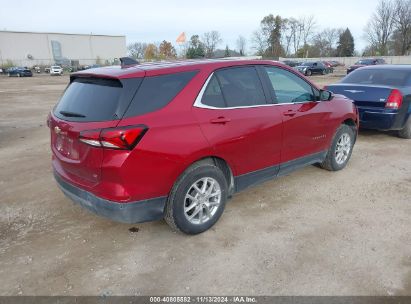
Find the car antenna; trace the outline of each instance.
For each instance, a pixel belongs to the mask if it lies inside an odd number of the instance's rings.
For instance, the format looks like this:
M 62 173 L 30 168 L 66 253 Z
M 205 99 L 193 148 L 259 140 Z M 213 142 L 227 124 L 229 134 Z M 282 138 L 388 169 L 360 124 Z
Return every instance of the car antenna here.
M 140 63 L 134 59 L 130 57 L 122 57 L 120 58 L 119 59 L 121 63 L 121 67 L 123 68 L 136 65 Z

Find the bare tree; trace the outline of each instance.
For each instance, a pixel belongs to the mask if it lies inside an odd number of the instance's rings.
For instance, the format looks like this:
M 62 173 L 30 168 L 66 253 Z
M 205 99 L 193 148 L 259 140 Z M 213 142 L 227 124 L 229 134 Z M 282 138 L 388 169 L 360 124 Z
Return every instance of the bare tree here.
M 127 48 L 129 56 L 138 59 L 144 58 L 146 49 L 148 45 L 147 43 L 137 42 L 136 42 L 128 45 Z
M 237 46 L 237 48 L 241 56 L 243 56 L 245 55 L 246 45 L 246 41 L 245 37 L 244 37 L 240 35 L 237 40 L 236 42 Z
M 284 53 L 287 58 L 290 54 L 293 37 L 294 33 L 292 25 L 290 19 L 283 19 L 282 27 L 281 32 L 281 44 L 283 45 Z
M 218 31 L 212 30 L 214 31 L 207 32 L 203 34 L 203 39 L 202 39 L 205 47 L 206 57 L 210 58 L 211 57 L 214 55 L 214 50 L 215 52 L 216 48 L 222 41 L 221 37 Z
M 314 16 L 304 16 L 299 19 L 299 21 L 302 32 L 302 40 L 305 46 L 306 45 L 307 45 L 314 32 L 316 26 L 316 22 Z
M 253 32 L 251 40 L 253 45 L 253 47 L 256 51 L 257 55 L 261 55 L 260 56 L 264 55 L 265 52 L 268 47 L 268 42 L 265 38 L 264 35 L 261 30 L 258 30 Z
M 388 55 L 388 43 L 394 29 L 395 20 L 394 18 L 395 12 L 395 8 L 392 2 L 388 0 L 381 0 L 375 12 L 371 17 L 369 21 L 365 30 L 366 37 L 370 43 L 371 47 L 378 49 L 380 55 Z
M 400 55 L 406 55 L 407 51 L 411 46 L 411 0 L 396 0 L 394 8 L 394 16 L 393 16 L 395 24 L 396 31 L 395 35 L 398 39 L 400 51 Z
M 297 53 L 301 45 L 303 29 L 303 27 L 299 20 L 298 20 L 294 18 L 290 18 L 288 21 L 288 25 L 290 29 L 291 42 L 292 42 L 294 54 L 298 54 Z

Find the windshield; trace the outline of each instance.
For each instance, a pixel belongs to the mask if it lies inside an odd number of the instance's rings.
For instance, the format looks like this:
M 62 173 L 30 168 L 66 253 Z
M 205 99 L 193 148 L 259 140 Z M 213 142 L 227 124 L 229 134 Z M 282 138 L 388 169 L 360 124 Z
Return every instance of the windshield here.
M 313 64 L 313 62 L 304 62 L 303 64 L 302 62 L 300 66 L 312 66 Z
M 364 60 L 360 60 L 354 64 L 358 65 L 372 65 L 374 64 L 376 60 L 374 59 L 362 59 Z
M 411 74 L 411 70 L 404 71 L 402 70 L 373 69 L 372 69 L 359 69 L 347 75 L 341 82 L 342 83 L 368 84 L 375 85 L 401 86 L 403 86 L 410 82 Z

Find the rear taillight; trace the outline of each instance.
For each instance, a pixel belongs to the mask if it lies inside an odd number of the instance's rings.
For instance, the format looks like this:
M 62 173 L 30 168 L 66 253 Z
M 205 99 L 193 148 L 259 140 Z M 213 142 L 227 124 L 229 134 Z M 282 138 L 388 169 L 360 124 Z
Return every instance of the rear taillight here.
M 80 133 L 79 140 L 84 143 L 96 147 L 102 147 L 114 149 L 132 150 L 137 144 L 141 139 L 147 131 L 147 127 L 139 125 L 140 126 L 132 126 L 112 128 L 84 131 Z
M 392 109 L 399 109 L 402 103 L 403 99 L 403 97 L 400 91 L 396 89 L 393 89 L 390 94 L 386 102 L 385 107 L 385 108 Z

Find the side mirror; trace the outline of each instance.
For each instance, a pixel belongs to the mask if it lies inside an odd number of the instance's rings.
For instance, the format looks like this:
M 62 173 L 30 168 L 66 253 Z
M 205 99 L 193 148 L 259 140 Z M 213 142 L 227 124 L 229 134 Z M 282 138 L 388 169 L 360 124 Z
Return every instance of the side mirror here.
M 320 96 L 319 100 L 322 101 L 328 101 L 332 99 L 333 95 L 330 91 L 324 90 L 320 90 Z

